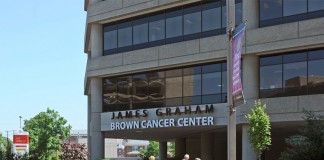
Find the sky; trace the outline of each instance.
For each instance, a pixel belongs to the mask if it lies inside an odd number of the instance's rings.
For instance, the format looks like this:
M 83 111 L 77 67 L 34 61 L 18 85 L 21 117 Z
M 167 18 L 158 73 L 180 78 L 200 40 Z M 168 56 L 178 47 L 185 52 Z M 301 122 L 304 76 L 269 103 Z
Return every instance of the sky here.
M 8 0 L 2 0 L 0 14 L 0 132 L 19 129 L 19 116 L 23 116 L 22 120 L 29 119 L 48 108 L 58 111 L 61 116 L 65 118 L 72 127 L 72 130 L 86 129 L 87 125 L 87 107 L 86 96 L 84 96 L 84 78 L 87 55 L 83 52 L 84 46 L 84 37 L 86 13 L 83 9 L 84 1 L 82 0 Z

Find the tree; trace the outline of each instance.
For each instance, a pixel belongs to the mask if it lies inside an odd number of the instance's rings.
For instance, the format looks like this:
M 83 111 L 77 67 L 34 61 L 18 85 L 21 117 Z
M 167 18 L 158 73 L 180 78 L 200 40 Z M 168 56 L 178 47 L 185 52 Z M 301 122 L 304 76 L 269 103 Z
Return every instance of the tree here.
M 168 146 L 168 151 L 171 155 L 172 157 L 175 156 L 175 142 L 170 142 Z
M 288 143 L 289 148 L 286 148 L 284 152 L 281 153 L 281 155 L 280 160 L 323 160 L 324 158 L 324 116 L 322 115 L 317 115 L 310 111 L 308 111 L 304 110 L 304 114 L 305 114 L 303 118 L 305 120 L 306 124 L 306 125 L 303 130 L 301 130 L 299 134 L 292 136 L 287 139 L 286 140 L 287 145 Z
M 157 157 L 159 154 L 159 142 L 154 141 L 150 141 L 149 144 L 146 149 L 140 151 L 146 156 L 146 157 L 153 156 Z
M 61 149 L 62 143 L 62 139 L 68 137 L 70 133 L 71 126 L 67 125 L 66 126 L 67 120 L 60 116 L 58 112 L 47 108 L 47 112 L 41 112 L 34 117 L 29 120 L 25 120 L 23 129 L 29 133 L 30 145 L 30 155 L 35 159 L 45 160 L 50 159 L 56 155 Z
M 73 143 L 64 143 L 62 146 L 62 155 L 59 157 L 63 160 L 86 160 L 88 155 L 89 155 L 85 146 L 85 144 Z
M 245 115 L 249 122 L 250 127 L 248 131 L 249 139 L 252 146 L 258 157 L 258 159 L 261 159 L 261 156 L 262 152 L 269 148 L 271 144 L 271 127 L 270 120 L 269 116 L 265 113 L 266 104 L 262 104 L 260 100 L 256 100 L 258 101 L 255 101 L 255 107 L 256 108 L 252 109 L 252 114 L 249 114 Z

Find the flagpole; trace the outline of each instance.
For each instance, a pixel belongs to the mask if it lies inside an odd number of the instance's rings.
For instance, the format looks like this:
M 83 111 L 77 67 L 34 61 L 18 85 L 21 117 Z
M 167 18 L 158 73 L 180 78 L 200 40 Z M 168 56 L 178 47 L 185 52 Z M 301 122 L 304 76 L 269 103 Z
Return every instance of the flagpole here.
M 236 160 L 236 114 L 235 107 L 233 103 L 232 88 L 232 66 L 233 68 L 232 61 L 232 44 L 231 46 L 232 41 L 231 41 L 234 28 L 235 28 L 235 0 L 226 0 L 227 14 L 227 30 L 229 38 L 228 41 L 228 47 L 227 54 L 228 52 L 227 59 L 227 72 L 228 70 L 227 76 L 228 88 L 227 92 L 228 112 L 228 117 L 227 136 L 227 140 L 228 146 L 227 144 L 227 149 L 228 157 L 227 155 L 228 160 Z

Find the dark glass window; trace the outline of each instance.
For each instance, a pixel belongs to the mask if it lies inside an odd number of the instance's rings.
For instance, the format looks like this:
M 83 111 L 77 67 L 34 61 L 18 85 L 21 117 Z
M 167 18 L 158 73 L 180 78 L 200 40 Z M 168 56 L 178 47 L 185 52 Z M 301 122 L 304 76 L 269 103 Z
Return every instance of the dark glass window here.
M 309 12 L 321 10 L 324 10 L 324 1 L 322 0 L 308 0 L 308 10 Z
M 282 66 L 281 64 L 279 65 L 264 66 L 260 67 L 260 97 L 275 97 L 282 96 Z
M 109 23 L 104 25 L 104 31 L 103 35 L 104 39 L 103 50 L 103 55 L 107 55 L 124 52 L 150 47 L 151 47 L 188 40 L 218 35 L 227 33 L 225 32 L 226 25 L 226 13 L 225 0 L 214 0 L 210 1 L 203 1 L 161 11 L 151 14 L 143 15 L 118 22 Z M 236 19 L 235 21 L 236 25 L 242 22 L 242 0 L 235 0 Z M 316 13 L 317 16 L 320 13 Z
M 182 10 L 177 11 L 171 12 L 166 14 L 167 19 L 166 20 L 166 38 L 171 38 L 178 37 L 183 35 L 183 25 L 182 18 L 183 18 L 182 14 Z
M 163 79 L 153 79 L 155 80 L 150 80 L 149 83 L 149 99 L 151 100 L 155 100 L 164 99 L 165 97 L 165 80 Z
M 137 75 L 134 75 L 133 78 L 133 100 L 134 102 L 145 101 L 148 99 L 148 82 L 147 75 L 145 74 L 141 74 Z
M 103 92 L 104 100 L 104 104 L 116 104 L 117 102 L 117 79 L 115 78 L 106 78 L 103 83 Z
M 162 14 L 160 15 L 154 16 L 150 18 L 149 29 L 149 41 L 151 42 L 165 39 L 165 19 L 164 14 Z
M 304 13 L 308 12 L 307 11 L 307 0 L 283 0 L 283 16 L 288 16 Z
M 217 94 L 213 95 L 206 95 L 202 96 L 202 103 L 205 104 L 222 103 L 220 102 L 222 102 L 221 99 L 221 94 Z
M 221 27 L 221 2 L 220 1 L 207 4 L 206 4 L 202 7 L 207 9 L 205 10 L 203 10 L 202 13 L 202 23 L 203 21 L 202 27 L 202 31 L 209 31 L 222 28 Z M 214 5 L 215 8 L 206 8 L 211 5 Z
M 133 21 L 133 45 L 136 45 L 146 43 L 148 42 L 148 19 L 146 18 L 142 18 L 144 19 L 141 19 Z
M 109 50 L 118 48 L 117 47 L 117 25 L 113 25 L 115 26 L 109 26 L 105 27 L 104 38 L 104 50 Z
M 125 76 L 127 77 L 122 77 L 118 78 L 118 101 L 121 103 L 130 103 L 132 100 L 132 77 L 130 76 Z
M 222 83 L 221 85 L 222 80 L 221 76 L 221 72 L 216 72 L 212 73 L 202 74 L 202 94 L 212 94 L 221 93 L 221 89 Z
M 103 112 L 119 111 L 133 109 L 141 109 L 162 107 L 171 106 L 194 105 L 198 104 L 225 103 L 227 100 L 227 78 L 226 63 L 218 63 L 214 64 L 211 64 L 187 67 L 163 71 L 140 73 L 132 75 L 113 78 L 103 78 Z
M 293 96 L 306 94 L 307 92 L 307 63 L 306 61 L 304 62 L 300 62 L 284 64 L 283 67 L 283 79 L 284 91 L 284 95 L 289 96 Z
M 294 22 L 309 19 L 315 18 L 322 17 L 324 16 L 324 1 L 320 0 L 260 0 L 260 27 L 262 27 L 280 24 L 285 23 Z
M 324 90 L 324 70 L 323 72 L 324 64 L 324 59 L 320 59 L 318 60 L 313 60 L 308 62 L 308 90 L 309 94 L 323 94 Z
M 324 77 L 323 79 L 324 71 L 320 68 L 324 68 L 324 50 L 314 50 L 312 51 L 295 53 L 291 54 L 287 54 L 270 57 L 264 57 L 260 58 L 260 98 L 266 98 L 282 96 L 294 96 L 310 94 L 324 94 Z
M 201 15 L 200 6 L 197 6 L 193 7 L 184 9 L 184 35 L 187 35 L 196 33 L 200 33 L 201 31 Z
M 131 46 L 132 44 L 132 23 L 130 22 L 124 22 L 126 23 L 119 24 L 118 27 L 118 45 L 119 49 L 121 47 Z
M 283 13 L 282 12 L 282 0 L 260 0 L 260 20 L 267 20 L 271 19 L 278 18 L 282 17 Z
M 243 10 L 242 6 L 242 2 L 238 3 L 236 3 L 235 6 L 235 25 L 238 25 L 243 22 L 243 13 L 242 9 Z

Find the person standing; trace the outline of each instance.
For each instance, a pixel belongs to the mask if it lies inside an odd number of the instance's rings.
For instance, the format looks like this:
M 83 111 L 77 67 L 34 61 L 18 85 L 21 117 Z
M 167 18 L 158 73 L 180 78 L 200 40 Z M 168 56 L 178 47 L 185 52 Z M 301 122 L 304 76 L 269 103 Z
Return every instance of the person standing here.
M 187 154 L 184 155 L 184 160 L 189 160 L 189 155 Z

